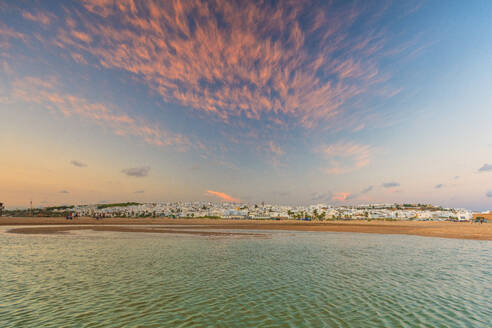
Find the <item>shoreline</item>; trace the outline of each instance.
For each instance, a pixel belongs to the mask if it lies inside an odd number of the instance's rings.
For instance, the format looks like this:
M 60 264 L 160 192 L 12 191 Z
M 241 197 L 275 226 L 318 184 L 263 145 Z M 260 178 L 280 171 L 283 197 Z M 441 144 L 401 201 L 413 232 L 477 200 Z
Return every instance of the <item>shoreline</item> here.
M 399 234 L 446 238 L 461 239 L 487 240 L 492 241 L 492 223 L 478 224 L 480 223 L 437 221 L 364 221 L 360 220 L 346 221 L 304 221 L 282 220 L 240 220 L 218 219 L 199 219 L 137 218 L 107 218 L 100 220 L 84 217 L 68 221 L 64 218 L 26 217 L 0 217 L 0 226 L 13 226 L 8 232 L 28 234 L 64 233 L 73 230 L 89 229 L 98 231 L 173 233 L 197 235 L 219 236 L 230 235 L 249 235 L 255 237 L 264 235 L 259 233 L 221 232 L 203 231 L 209 229 L 240 230 L 284 230 L 288 231 L 343 232 L 393 234 Z M 39 227 L 33 227 L 13 228 L 16 226 L 35 226 Z M 172 227 L 152 227 L 156 225 L 167 225 Z M 189 229 L 198 229 L 202 231 L 190 231 Z M 149 226 L 148 228 L 134 226 Z M 59 225 L 62 227 L 56 227 L 52 225 Z
M 111 225 L 78 225 L 60 226 L 49 225 L 41 227 L 31 227 L 15 228 L 7 230 L 8 233 L 23 234 L 64 234 L 72 232 L 70 231 L 84 230 L 112 232 L 129 232 L 148 233 L 171 234 L 180 234 L 204 236 L 223 237 L 249 237 L 262 238 L 269 237 L 268 234 L 261 233 L 239 232 L 225 232 L 207 231 L 185 230 L 181 230 L 165 228 L 153 227 L 149 225 L 146 227 Z

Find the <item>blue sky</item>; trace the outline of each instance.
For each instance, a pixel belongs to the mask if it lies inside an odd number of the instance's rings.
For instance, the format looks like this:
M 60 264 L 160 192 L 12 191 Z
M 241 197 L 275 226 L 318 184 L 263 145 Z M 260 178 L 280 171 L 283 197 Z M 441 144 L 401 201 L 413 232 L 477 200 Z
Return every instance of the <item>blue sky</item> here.
M 261 2 L 249 1 L 136 1 L 88 0 L 58 3 L 35 1 L 0 3 L 0 101 L 0 144 L 2 148 L 0 197 L 9 207 L 26 206 L 31 198 L 36 205 L 113 201 L 238 200 L 248 202 L 358 204 L 384 202 L 421 202 L 482 210 L 491 208 L 492 165 L 492 92 L 492 35 L 492 4 L 487 1 L 404 1 L 352 1 Z

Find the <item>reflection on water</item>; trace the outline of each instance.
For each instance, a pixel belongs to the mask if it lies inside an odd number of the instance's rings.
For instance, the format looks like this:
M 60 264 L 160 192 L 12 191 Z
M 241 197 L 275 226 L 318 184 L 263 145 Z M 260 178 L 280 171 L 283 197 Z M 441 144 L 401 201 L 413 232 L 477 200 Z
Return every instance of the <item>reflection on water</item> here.
M 395 235 L 304 232 L 272 232 L 269 239 L 162 235 L 130 233 L 79 231 L 72 235 L 23 235 L 0 233 L 0 327 L 60 327 L 64 326 L 117 327 L 127 326 L 140 327 L 203 327 L 207 326 L 236 327 L 254 326 L 269 327 L 490 327 L 492 315 L 492 258 L 490 241 L 458 240 Z

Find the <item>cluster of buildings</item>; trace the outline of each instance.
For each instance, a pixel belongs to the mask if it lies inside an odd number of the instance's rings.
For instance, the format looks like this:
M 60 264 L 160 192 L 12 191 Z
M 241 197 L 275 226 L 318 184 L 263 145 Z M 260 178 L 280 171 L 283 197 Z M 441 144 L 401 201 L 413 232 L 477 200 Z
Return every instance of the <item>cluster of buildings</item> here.
M 171 203 L 137 203 L 71 206 L 70 211 L 81 216 L 128 217 L 159 217 L 182 218 L 210 218 L 233 219 L 288 219 L 311 220 L 348 219 L 377 219 L 400 220 L 450 220 L 465 221 L 473 218 L 473 214 L 470 210 L 435 207 L 430 205 L 410 204 L 378 204 L 336 207 L 324 204 L 305 206 L 291 206 L 260 204 L 245 204 L 198 202 L 173 202 Z M 67 207 L 53 210 L 56 211 L 66 211 Z

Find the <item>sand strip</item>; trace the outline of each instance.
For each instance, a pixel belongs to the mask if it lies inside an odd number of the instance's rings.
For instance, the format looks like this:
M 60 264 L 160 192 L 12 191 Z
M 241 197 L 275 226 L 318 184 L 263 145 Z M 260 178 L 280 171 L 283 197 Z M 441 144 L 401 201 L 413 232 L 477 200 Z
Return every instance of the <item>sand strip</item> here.
M 52 234 L 67 233 L 71 231 L 78 230 L 106 231 L 115 232 L 129 232 L 152 233 L 183 234 L 191 235 L 208 236 L 231 237 L 237 236 L 248 237 L 267 237 L 267 234 L 257 233 L 222 232 L 208 231 L 203 231 L 181 230 L 170 229 L 151 227 L 126 227 L 111 225 L 102 225 L 94 226 L 87 225 L 83 226 L 58 226 L 36 227 L 16 228 L 8 230 L 9 233 L 30 234 Z
M 160 225 L 176 226 L 176 230 L 170 227 L 155 227 L 161 230 L 151 232 L 172 233 L 204 234 L 204 231 L 187 231 L 191 229 L 210 230 L 226 229 L 231 230 L 275 230 L 308 231 L 352 232 L 369 233 L 417 235 L 421 236 L 466 239 L 492 240 L 492 223 L 486 223 L 482 224 L 465 222 L 427 221 L 315 221 L 310 222 L 285 220 L 278 221 L 272 220 L 231 220 L 201 219 L 135 218 L 108 218 L 101 220 L 96 220 L 92 218 L 80 218 L 68 221 L 63 218 L 11 218 L 1 217 L 0 226 L 31 225 L 41 225 L 47 227 L 33 227 L 31 233 L 38 231 L 45 231 L 39 233 L 49 233 L 49 225 L 64 225 L 69 231 L 71 226 L 77 229 L 85 229 L 73 226 L 88 225 L 95 231 L 120 231 L 124 229 L 128 232 L 149 232 L 147 228 L 137 227 L 143 225 L 147 226 Z M 50 227 L 57 232 L 65 231 L 59 227 Z M 26 228 L 21 228 L 15 232 L 27 233 Z M 112 225 L 131 225 L 134 227 L 116 227 Z M 214 234 L 218 232 L 205 232 Z M 48 230 L 39 230 L 44 228 Z M 232 234 L 228 232 L 224 234 Z

